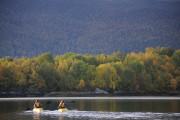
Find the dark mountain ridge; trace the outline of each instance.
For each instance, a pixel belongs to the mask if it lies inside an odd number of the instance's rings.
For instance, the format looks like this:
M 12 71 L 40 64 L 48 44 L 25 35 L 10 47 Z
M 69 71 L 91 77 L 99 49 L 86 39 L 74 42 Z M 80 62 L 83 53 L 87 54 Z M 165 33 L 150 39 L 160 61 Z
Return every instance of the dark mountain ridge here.
M 0 0 L 0 56 L 29 56 L 36 55 L 40 53 L 48 51 L 54 54 L 62 54 L 67 52 L 88 53 L 96 54 L 101 53 L 110 53 L 114 51 L 121 51 L 125 52 L 132 51 L 139 51 L 143 50 L 147 47 L 153 47 L 157 46 L 164 47 L 180 48 L 180 0 L 12 0 Z

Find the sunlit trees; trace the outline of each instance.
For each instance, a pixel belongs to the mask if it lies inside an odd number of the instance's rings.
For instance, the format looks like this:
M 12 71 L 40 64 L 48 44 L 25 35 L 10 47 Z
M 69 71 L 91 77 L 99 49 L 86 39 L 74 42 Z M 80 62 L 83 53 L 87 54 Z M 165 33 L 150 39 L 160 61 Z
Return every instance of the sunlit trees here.
M 170 87 L 172 90 L 176 90 L 177 86 L 177 80 L 175 79 L 171 79 L 170 82 Z
M 115 91 L 135 92 L 140 93 L 166 92 L 173 91 L 180 91 L 180 50 L 176 50 L 169 48 L 148 48 L 143 52 L 134 52 L 123 54 L 120 52 L 115 52 L 111 54 L 105 54 L 93 55 L 87 54 L 83 55 L 74 53 L 67 53 L 63 55 L 59 55 L 55 56 L 49 53 L 44 53 L 34 57 L 30 58 L 25 57 L 19 58 L 12 58 L 8 57 L 0 58 L 0 91 L 8 91 L 13 90 L 20 91 L 24 93 L 28 93 L 40 91 L 46 92 L 57 91 L 87 91 L 94 90 L 97 88 L 105 89 L 113 93 Z
M 54 58 L 53 57 L 50 53 L 46 52 L 48 53 L 39 54 L 41 55 L 37 56 L 34 58 L 37 62 L 42 63 L 46 62 L 53 63 L 54 62 Z
M 166 55 L 170 57 L 172 56 L 175 50 L 171 48 L 160 47 L 158 48 L 153 48 L 154 52 L 158 53 L 160 55 Z
M 42 63 L 44 64 L 40 64 L 40 69 L 39 67 L 38 73 L 40 77 L 45 83 L 46 89 L 49 91 L 58 90 L 58 81 L 59 77 L 56 71 L 53 66 L 53 64 L 47 63 Z
M 13 80 L 16 81 L 17 85 L 17 87 L 20 91 L 25 92 L 25 91 L 27 92 L 38 91 L 44 88 L 45 86 L 44 80 L 41 78 L 38 72 L 39 71 L 40 63 L 39 65 L 36 61 L 29 59 L 21 58 L 23 59 L 19 59 L 15 60 L 15 63 L 13 64 L 13 68 L 12 68 L 15 73 Z
M 96 86 L 100 88 L 114 90 L 116 89 L 119 81 L 118 80 L 118 76 L 116 70 L 113 66 L 114 65 L 108 64 L 102 64 L 98 66 L 96 70 L 96 81 L 95 79 L 96 83 Z
M 14 74 L 10 66 L 6 65 L 8 66 L 1 65 L 0 63 L 0 90 L 12 90 L 10 89 L 15 87 L 15 81 L 13 79 Z
M 173 57 L 173 60 L 177 67 L 180 67 L 180 50 L 176 50 L 174 53 L 172 59 Z
M 74 77 L 73 78 L 79 82 L 79 80 L 82 80 L 80 79 L 86 80 L 87 71 L 88 69 L 88 65 L 85 63 L 81 61 L 74 61 L 71 66 L 69 72 L 70 70 L 70 74 Z
M 98 62 L 95 56 L 91 55 L 87 54 L 89 55 L 84 55 L 82 60 L 88 64 L 91 65 L 98 65 Z
M 85 81 L 84 80 L 80 80 L 78 85 L 78 89 L 81 90 L 85 88 Z
M 133 80 L 132 78 L 131 80 L 132 84 L 131 82 L 132 86 L 131 89 L 136 92 L 144 91 L 146 87 L 146 74 L 145 67 L 143 59 L 143 54 L 141 53 L 132 53 L 128 55 L 127 55 L 124 61 L 124 63 L 129 70 L 130 68 L 132 72 L 133 70 L 134 76 Z
M 121 90 L 128 91 L 133 91 L 133 82 L 135 79 L 136 78 L 135 73 L 132 69 L 128 68 L 123 68 L 121 76 L 122 80 L 121 83 L 120 87 L 121 85 Z

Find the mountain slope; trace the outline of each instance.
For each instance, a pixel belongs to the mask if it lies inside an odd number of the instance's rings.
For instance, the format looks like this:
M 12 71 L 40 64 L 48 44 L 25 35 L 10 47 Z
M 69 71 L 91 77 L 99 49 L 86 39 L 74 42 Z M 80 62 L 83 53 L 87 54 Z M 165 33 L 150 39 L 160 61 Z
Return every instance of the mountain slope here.
M 32 56 L 47 51 L 49 51 L 56 54 L 68 52 L 89 53 L 110 53 L 117 50 L 124 51 L 137 51 L 142 50 L 147 47 L 161 46 L 177 48 L 180 48 L 180 1 L 176 0 L 12 0 L 0 0 L 0 56 Z

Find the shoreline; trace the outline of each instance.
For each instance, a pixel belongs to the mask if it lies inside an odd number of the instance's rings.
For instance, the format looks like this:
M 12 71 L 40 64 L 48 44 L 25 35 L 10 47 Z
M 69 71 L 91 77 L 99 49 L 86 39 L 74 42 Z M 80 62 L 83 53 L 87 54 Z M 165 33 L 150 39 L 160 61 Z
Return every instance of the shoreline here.
M 76 96 L 81 97 L 128 97 L 126 96 L 133 97 L 142 97 L 140 96 L 149 97 L 153 96 L 156 97 L 180 97 L 180 92 L 176 91 L 177 92 L 159 92 L 151 93 L 135 92 L 129 92 L 113 93 L 98 93 L 89 91 L 85 92 L 79 92 L 75 91 L 77 92 L 72 91 L 66 92 L 57 92 L 57 91 L 46 93 L 41 92 L 31 93 L 20 93 L 12 91 L 11 92 L 7 92 L 3 94 L 2 93 L 4 92 L 0 92 L 0 98 L 15 98 L 19 97 L 17 98 L 26 97 L 24 98 L 29 97 L 78 97 Z
M 82 97 L 76 96 L 78 97 L 22 97 L 6 98 L 0 98 L 0 101 L 16 101 L 23 100 L 21 101 L 32 100 L 38 99 L 41 100 L 57 100 L 61 99 L 68 100 L 180 100 L 180 96 L 172 97 L 174 96 L 130 96 L 114 97 Z

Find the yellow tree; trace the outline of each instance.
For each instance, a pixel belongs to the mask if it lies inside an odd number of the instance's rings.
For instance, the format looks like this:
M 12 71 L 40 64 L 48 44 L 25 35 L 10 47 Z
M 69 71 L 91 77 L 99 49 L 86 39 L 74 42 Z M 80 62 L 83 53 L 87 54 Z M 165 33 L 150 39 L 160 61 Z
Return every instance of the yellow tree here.
M 81 90 L 85 88 L 85 81 L 84 80 L 80 80 L 79 82 L 78 89 Z
M 118 76 L 115 68 L 110 64 L 102 64 L 98 66 L 96 70 L 96 85 L 101 88 L 106 88 L 104 89 L 109 88 L 107 89 L 115 90 L 118 84 Z
M 177 82 L 176 79 L 171 79 L 170 82 L 170 87 L 172 90 L 176 90 L 177 86 Z

